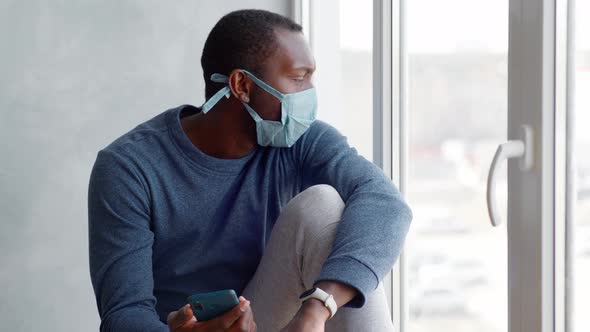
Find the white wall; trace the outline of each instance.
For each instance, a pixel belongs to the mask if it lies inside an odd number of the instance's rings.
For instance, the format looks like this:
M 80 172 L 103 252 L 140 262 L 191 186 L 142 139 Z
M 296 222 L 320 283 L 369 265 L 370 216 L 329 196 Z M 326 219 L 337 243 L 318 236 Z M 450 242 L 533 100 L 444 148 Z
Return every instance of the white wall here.
M 2 0 L 0 4 L 0 248 L 0 331 L 98 331 L 99 320 L 89 276 L 87 229 L 87 189 L 89 174 L 98 150 L 136 125 L 171 107 L 186 103 L 201 105 L 204 95 L 200 57 L 207 33 L 222 15 L 232 10 L 244 8 L 262 8 L 286 15 L 290 14 L 291 0 L 155 1 L 34 1 Z

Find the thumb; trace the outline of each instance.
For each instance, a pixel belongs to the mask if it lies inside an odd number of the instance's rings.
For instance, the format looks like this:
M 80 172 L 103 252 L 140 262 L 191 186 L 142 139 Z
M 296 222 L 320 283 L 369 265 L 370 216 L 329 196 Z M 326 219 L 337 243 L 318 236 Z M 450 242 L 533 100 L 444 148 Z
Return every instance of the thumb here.
M 168 326 L 172 329 L 178 328 L 194 318 L 196 319 L 193 314 L 191 307 L 190 309 L 190 304 L 186 304 L 177 311 L 173 311 L 168 314 L 167 320 Z

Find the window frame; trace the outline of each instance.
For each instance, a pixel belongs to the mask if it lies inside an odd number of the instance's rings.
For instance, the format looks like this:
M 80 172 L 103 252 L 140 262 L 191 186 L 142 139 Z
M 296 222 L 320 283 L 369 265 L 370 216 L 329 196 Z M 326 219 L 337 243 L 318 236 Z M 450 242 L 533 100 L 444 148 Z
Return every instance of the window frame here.
M 407 103 L 407 59 L 405 31 L 405 11 L 404 0 L 373 0 L 373 85 L 374 89 L 373 104 L 373 162 L 383 169 L 384 173 L 396 183 L 402 195 L 406 196 L 407 180 L 408 146 Z M 405 249 L 401 250 L 397 263 L 384 279 L 392 320 L 395 326 L 399 327 L 399 331 L 405 331 L 409 315 L 409 304 L 407 298 L 407 261 Z
M 568 90 L 567 49 L 568 39 L 568 0 L 509 0 L 508 112 L 508 139 L 520 139 L 520 126 L 526 124 L 534 129 L 534 168 L 526 173 L 518 168 L 517 160 L 508 160 L 508 291 L 509 332 L 543 331 L 566 331 L 565 276 L 565 194 L 565 151 L 563 143 L 566 136 L 565 123 L 567 112 L 566 94 Z

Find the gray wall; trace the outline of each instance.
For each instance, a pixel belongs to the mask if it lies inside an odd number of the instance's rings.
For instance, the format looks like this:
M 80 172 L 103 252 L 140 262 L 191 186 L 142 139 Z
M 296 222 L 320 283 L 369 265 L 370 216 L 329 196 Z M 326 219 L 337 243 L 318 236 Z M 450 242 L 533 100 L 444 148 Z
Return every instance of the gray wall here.
M 200 56 L 207 33 L 220 17 L 231 10 L 243 8 L 263 8 L 286 15 L 290 14 L 291 0 L 155 1 L 139 0 L 97 1 L 44 1 L 0 0 L 0 9 L 0 264 L 0 331 L 90 331 L 98 329 L 99 320 L 89 276 L 87 243 L 87 188 L 90 171 L 98 150 L 136 125 L 171 107 L 186 103 L 201 105 L 204 97 Z

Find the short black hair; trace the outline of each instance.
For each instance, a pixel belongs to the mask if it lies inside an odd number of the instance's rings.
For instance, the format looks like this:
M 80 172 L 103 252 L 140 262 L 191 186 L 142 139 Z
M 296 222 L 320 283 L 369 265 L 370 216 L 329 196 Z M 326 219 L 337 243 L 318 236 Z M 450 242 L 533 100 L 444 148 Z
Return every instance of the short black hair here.
M 220 89 L 224 86 L 219 83 L 212 82 L 210 78 L 213 73 L 228 75 L 232 70 L 240 68 L 246 69 L 262 79 L 263 75 L 262 69 L 266 59 L 273 54 L 277 47 L 274 31 L 277 27 L 292 31 L 302 32 L 302 27 L 291 19 L 287 17 L 269 11 L 257 9 L 245 9 L 230 12 L 222 17 L 211 30 L 205 42 L 201 60 L 205 82 L 205 95 L 207 100 Z

